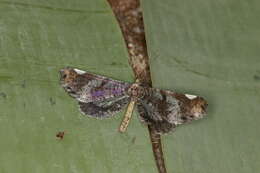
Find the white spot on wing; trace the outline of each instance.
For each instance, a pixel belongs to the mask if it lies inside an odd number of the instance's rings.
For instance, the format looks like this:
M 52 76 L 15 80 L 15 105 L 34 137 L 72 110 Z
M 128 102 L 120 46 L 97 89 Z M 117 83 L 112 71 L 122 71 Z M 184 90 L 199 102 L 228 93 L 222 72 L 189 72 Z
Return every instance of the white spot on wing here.
M 191 100 L 196 98 L 198 96 L 187 94 L 184 95 Z
M 74 68 L 76 69 L 74 69 L 76 73 L 81 74 L 87 73 L 85 71 L 81 70 Z

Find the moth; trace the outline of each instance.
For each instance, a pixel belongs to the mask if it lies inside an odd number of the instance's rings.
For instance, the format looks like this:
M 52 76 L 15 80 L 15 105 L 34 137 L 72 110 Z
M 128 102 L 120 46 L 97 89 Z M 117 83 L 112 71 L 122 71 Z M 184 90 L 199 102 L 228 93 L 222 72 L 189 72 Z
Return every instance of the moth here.
M 128 108 L 124 118 L 119 128 L 119 132 L 124 132 L 128 125 L 135 105 L 137 105 L 138 112 L 140 113 L 139 117 L 140 121 L 144 124 L 153 126 L 157 134 L 164 134 L 173 131 L 178 125 L 187 123 L 196 120 L 201 119 L 206 113 L 207 104 L 206 100 L 201 97 L 187 94 L 182 94 L 167 90 L 163 90 L 142 85 L 141 83 L 137 82 L 133 83 L 129 83 L 109 78 L 73 68 L 68 67 L 60 70 L 60 83 L 67 93 L 78 102 L 80 111 L 84 114 L 93 117 L 102 119 L 111 117 L 128 105 Z

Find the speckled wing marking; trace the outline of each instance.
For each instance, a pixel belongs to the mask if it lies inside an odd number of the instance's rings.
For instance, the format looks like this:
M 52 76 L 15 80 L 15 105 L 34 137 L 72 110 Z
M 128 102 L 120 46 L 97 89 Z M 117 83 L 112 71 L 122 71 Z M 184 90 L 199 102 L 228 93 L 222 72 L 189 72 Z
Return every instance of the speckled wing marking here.
M 138 100 L 137 107 L 140 113 L 140 120 L 145 124 L 152 125 L 156 132 L 162 134 L 167 133 L 174 130 L 177 125 L 187 123 L 196 120 L 200 119 L 206 114 L 207 102 L 201 97 L 195 96 L 193 95 L 176 93 L 171 91 L 152 88 L 149 88 L 149 92 L 143 98 Z
M 180 94 L 170 91 L 146 87 L 144 87 L 136 83 L 131 84 L 113 79 L 72 68 L 65 68 L 60 71 L 61 75 L 60 83 L 68 94 L 79 102 L 81 112 L 90 116 L 99 118 L 110 117 L 120 110 L 132 99 L 136 99 L 137 104 L 140 114 L 140 118 L 143 123 L 151 125 L 155 128 L 158 133 L 167 133 L 171 131 L 179 124 L 181 124 L 202 118 L 206 114 L 207 102 L 202 98 L 197 96 L 186 94 Z
M 110 117 L 114 115 L 118 112 L 120 111 L 126 106 L 130 99 L 129 97 L 117 97 L 119 98 L 107 99 L 103 101 L 96 101 L 87 103 L 81 102 L 79 102 L 80 109 L 83 114 L 88 115 L 92 117 L 99 118 L 105 118 Z
M 149 96 L 145 96 L 142 100 L 138 100 L 137 107 L 140 114 L 140 119 L 144 124 L 148 124 L 153 126 L 158 133 L 167 133 L 171 131 L 176 127 L 176 122 L 175 124 L 176 119 L 178 119 L 180 115 L 180 110 L 179 101 L 173 97 L 167 94 L 164 90 L 154 89 L 150 89 L 150 91 Z
M 80 70 L 71 68 L 65 68 L 60 71 L 61 75 L 60 81 L 62 86 L 69 95 L 74 98 L 79 102 L 81 112 L 85 114 L 93 117 L 102 118 L 109 117 L 113 115 L 122 109 L 129 102 L 130 98 L 127 94 L 127 90 L 130 86 L 130 84 L 125 82 L 120 81 L 94 74 Z

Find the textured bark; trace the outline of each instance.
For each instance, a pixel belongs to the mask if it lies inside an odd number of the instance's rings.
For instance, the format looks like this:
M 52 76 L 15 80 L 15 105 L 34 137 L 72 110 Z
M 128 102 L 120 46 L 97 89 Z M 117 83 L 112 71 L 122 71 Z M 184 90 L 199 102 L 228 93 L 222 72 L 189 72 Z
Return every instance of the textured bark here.
M 108 0 L 113 11 L 116 17 L 122 32 L 126 45 L 128 49 L 129 57 L 129 62 L 135 74 L 135 78 L 143 84 L 152 87 L 152 82 L 150 72 L 149 61 L 145 37 L 143 18 L 142 11 L 140 7 L 140 4 L 139 0 L 128 0 L 124 1 L 120 0 Z M 148 126 L 148 128 L 152 145 L 154 156 L 159 173 L 167 173 L 165 166 L 161 142 L 161 138 L 160 134 L 155 133 L 152 126 Z
M 150 72 L 149 65 L 148 60 L 149 62 L 145 37 L 143 18 L 142 11 L 140 7 L 140 3 L 139 0 L 108 0 L 120 26 L 129 54 L 129 62 L 133 69 L 136 78 L 142 83 L 150 86 L 152 85 Z
M 159 173 L 167 173 L 167 172 L 164 161 L 163 153 L 162 149 L 161 138 L 160 134 L 157 134 L 155 130 L 152 126 L 148 126 L 150 137 L 150 138 L 152 145 L 153 152 L 155 160 Z

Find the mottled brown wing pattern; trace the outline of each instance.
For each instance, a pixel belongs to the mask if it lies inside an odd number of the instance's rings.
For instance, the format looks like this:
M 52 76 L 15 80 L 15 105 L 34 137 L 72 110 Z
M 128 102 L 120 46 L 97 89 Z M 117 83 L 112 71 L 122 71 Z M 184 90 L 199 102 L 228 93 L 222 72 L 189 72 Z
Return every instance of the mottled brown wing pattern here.
M 140 120 L 145 124 L 153 126 L 157 133 L 163 134 L 174 130 L 177 125 L 185 123 L 202 118 L 205 115 L 207 103 L 203 98 L 197 96 L 185 94 L 181 94 L 170 91 L 141 86 L 139 83 L 131 84 L 102 76 L 71 68 L 65 68 L 60 71 L 61 75 L 61 84 L 67 93 L 78 101 L 81 112 L 92 117 L 101 118 L 111 117 L 113 115 L 124 108 L 131 99 L 135 100 L 137 103 L 138 112 L 140 113 Z
M 87 72 L 81 70 L 70 68 L 65 68 L 60 71 L 61 75 L 61 85 L 70 96 L 76 99 L 79 103 L 80 110 L 83 114 L 98 118 L 103 118 L 110 117 L 115 114 L 126 106 L 130 99 L 126 92 L 130 85 L 129 83 L 124 82 L 105 77 Z
M 140 114 L 140 119 L 144 124 L 148 124 L 153 126 L 157 133 L 164 134 L 174 130 L 177 125 L 189 122 L 193 120 L 199 119 L 203 117 L 207 104 L 203 98 L 191 95 L 187 95 L 175 93 L 171 91 L 161 90 L 159 89 L 149 88 L 149 94 L 145 95 L 142 99 L 138 100 L 137 106 Z
M 125 96 L 121 97 L 111 99 L 107 99 L 103 101 L 97 101 L 85 103 L 83 102 L 79 102 L 80 111 L 84 114 L 92 117 L 101 118 L 105 118 L 110 117 L 114 115 L 118 112 L 122 110 L 129 102 L 130 98 Z

